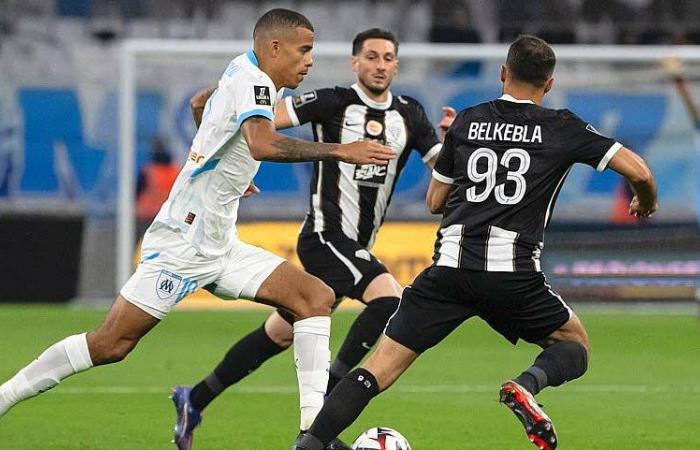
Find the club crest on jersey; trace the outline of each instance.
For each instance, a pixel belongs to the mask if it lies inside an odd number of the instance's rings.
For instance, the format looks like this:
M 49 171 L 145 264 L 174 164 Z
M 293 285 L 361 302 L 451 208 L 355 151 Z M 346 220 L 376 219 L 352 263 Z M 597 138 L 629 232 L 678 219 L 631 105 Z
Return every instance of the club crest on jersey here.
M 374 120 L 370 120 L 366 122 L 365 128 L 366 132 L 371 136 L 380 136 L 382 133 L 384 129 L 383 125 L 379 122 Z
M 386 178 L 387 172 L 387 167 L 373 164 L 366 164 L 362 165 L 356 165 L 354 172 L 354 180 L 358 181 L 358 184 L 369 184 L 374 185 L 379 184 L 383 184 Z
M 292 101 L 295 108 L 298 108 L 304 105 L 312 102 L 316 100 L 317 96 L 316 91 L 307 92 L 302 94 L 298 96 L 293 97 Z
M 264 105 L 271 106 L 271 101 L 269 87 L 267 86 L 259 86 L 255 85 L 254 87 L 255 103 L 258 105 Z
M 170 272 L 166 270 L 162 270 L 156 282 L 156 291 L 159 298 L 163 299 L 167 299 L 171 297 L 177 293 L 179 288 L 182 281 L 182 277 L 174 273 Z

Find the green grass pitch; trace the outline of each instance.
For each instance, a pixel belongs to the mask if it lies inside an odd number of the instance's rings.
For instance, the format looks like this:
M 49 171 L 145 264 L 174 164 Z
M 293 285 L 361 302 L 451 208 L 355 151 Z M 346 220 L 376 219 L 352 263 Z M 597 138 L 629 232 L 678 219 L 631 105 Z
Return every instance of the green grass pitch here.
M 217 363 L 231 343 L 264 321 L 264 311 L 236 312 L 175 312 L 153 331 L 126 361 L 116 366 L 98 368 L 67 380 L 54 390 L 15 407 L 0 422 L 0 448 L 4 450 L 26 449 L 56 450 L 63 449 L 146 450 L 175 448 L 170 443 L 174 414 L 168 395 L 170 386 L 198 381 Z M 591 336 L 593 356 L 587 376 L 561 388 L 548 389 L 538 396 L 557 426 L 562 450 L 608 449 L 700 449 L 697 433 L 700 422 L 700 321 L 692 315 L 609 314 L 588 312 L 581 314 Z M 499 383 L 529 366 L 538 349 L 523 343 L 514 348 L 474 318 L 436 348 L 426 353 L 391 390 L 375 399 L 356 423 L 342 436 L 349 442 L 367 427 L 383 425 L 398 429 L 411 441 L 414 450 L 531 449 L 519 422 L 496 400 Z M 298 428 L 296 380 L 290 351 L 268 362 L 261 369 L 212 403 L 196 436 L 194 449 L 289 449 Z M 0 380 L 5 380 L 55 340 L 98 325 L 104 312 L 48 307 L 4 307 L 0 307 Z M 343 311 L 334 316 L 332 347 L 337 349 L 354 315 Z

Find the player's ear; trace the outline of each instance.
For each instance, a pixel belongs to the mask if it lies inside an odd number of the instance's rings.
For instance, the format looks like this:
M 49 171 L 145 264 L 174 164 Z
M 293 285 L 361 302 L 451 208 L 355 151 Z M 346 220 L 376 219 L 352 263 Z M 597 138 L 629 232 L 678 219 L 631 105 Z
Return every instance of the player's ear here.
M 353 72 L 358 73 L 359 69 L 359 56 L 355 55 L 354 54 L 351 58 L 351 65 Z
M 507 69 L 505 64 L 502 64 L 500 70 L 500 78 L 501 82 L 505 83 L 507 75 Z
M 555 78 L 551 77 L 546 81 L 544 88 L 544 93 L 546 94 L 551 90 L 553 86 L 554 79 Z
M 281 44 L 279 40 L 275 39 L 269 41 L 268 46 L 271 56 L 274 58 L 278 57 L 281 51 Z

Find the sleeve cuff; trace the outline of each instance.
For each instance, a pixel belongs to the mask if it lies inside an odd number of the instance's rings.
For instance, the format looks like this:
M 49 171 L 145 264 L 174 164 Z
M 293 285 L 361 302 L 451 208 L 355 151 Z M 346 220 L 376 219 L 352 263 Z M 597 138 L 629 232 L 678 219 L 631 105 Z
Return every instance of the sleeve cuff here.
M 238 126 L 240 127 L 244 121 L 251 117 L 256 116 L 261 116 L 266 118 L 271 121 L 274 121 L 274 117 L 271 111 L 266 109 L 254 109 L 245 112 L 238 116 Z
M 454 183 L 454 179 L 443 175 L 438 172 L 434 169 L 432 173 L 432 177 L 438 181 L 443 183 L 446 184 L 452 184 Z
M 597 171 L 600 172 L 604 171 L 610 161 L 618 151 L 622 148 L 622 143 L 617 142 L 611 146 L 600 161 L 596 168 Z
M 434 145 L 434 146 L 430 148 L 426 154 L 422 156 L 422 162 L 427 163 L 436 156 L 437 156 L 442 148 L 442 143 L 438 143 Z
M 293 103 L 293 96 L 289 96 L 284 99 L 287 114 L 291 121 L 293 126 L 296 127 L 300 126 L 300 122 L 296 113 Z

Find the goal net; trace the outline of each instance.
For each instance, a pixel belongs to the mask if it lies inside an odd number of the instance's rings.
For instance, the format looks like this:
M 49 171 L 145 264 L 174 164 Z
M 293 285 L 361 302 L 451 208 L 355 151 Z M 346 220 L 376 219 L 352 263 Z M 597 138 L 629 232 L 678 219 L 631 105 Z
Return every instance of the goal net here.
M 646 226 L 629 220 L 625 214 L 629 195 L 620 177 L 613 173 L 598 174 L 587 166 L 574 167 L 557 202 L 545 249 L 545 270 L 552 274 L 555 288 L 592 299 L 653 297 L 674 300 L 688 297 L 699 270 L 695 201 L 698 164 L 694 125 L 677 91 L 670 72 L 660 63 L 672 56 L 682 62 L 692 97 L 700 100 L 700 52 L 696 47 L 574 46 L 553 46 L 557 55 L 554 90 L 546 96 L 545 107 L 571 109 L 603 134 L 610 135 L 644 156 L 658 177 L 661 209 L 657 217 Z M 120 287 L 133 271 L 136 237 L 134 213 L 137 169 L 147 161 L 151 138 L 164 136 L 176 161 L 183 161 L 195 131 L 189 111 L 189 98 L 196 90 L 216 82 L 231 59 L 249 48 L 250 42 L 234 41 L 133 40 L 124 42 L 120 57 L 120 142 L 118 173 L 116 288 Z M 505 45 L 402 44 L 399 51 L 400 71 L 391 87 L 394 95 L 410 95 L 422 103 L 434 124 L 439 121 L 443 104 L 460 109 L 501 96 L 499 70 L 508 50 Z M 298 227 L 306 211 L 310 170 L 309 164 L 263 164 L 256 180 L 263 192 L 240 206 L 242 224 L 284 220 Z M 436 221 L 425 210 L 423 198 L 429 175 L 418 158 L 412 158 L 398 185 L 389 214 L 389 222 L 429 221 L 418 226 L 425 245 L 414 258 L 394 256 L 406 250 L 400 245 L 381 247 L 387 260 L 402 261 L 407 281 L 429 262 Z M 323 87 L 346 86 L 356 81 L 350 65 L 351 43 L 320 42 L 314 47 L 314 67 L 296 93 Z M 293 255 L 294 232 L 288 233 L 292 243 L 282 248 L 262 237 L 255 243 Z M 298 137 L 312 138 L 309 126 L 288 131 Z M 378 247 L 392 240 L 389 232 L 379 235 Z M 273 229 L 265 230 L 266 237 L 277 232 Z

